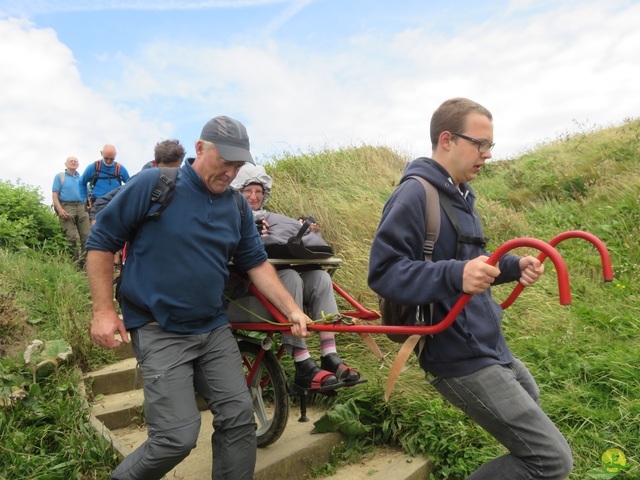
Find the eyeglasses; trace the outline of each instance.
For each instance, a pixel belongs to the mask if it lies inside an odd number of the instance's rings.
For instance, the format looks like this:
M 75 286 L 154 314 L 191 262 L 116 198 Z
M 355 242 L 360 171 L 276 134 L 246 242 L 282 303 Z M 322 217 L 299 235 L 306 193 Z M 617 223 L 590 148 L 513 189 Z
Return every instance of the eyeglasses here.
M 260 197 L 264 196 L 264 191 L 260 190 L 243 190 L 242 192 L 244 196 L 248 198 L 255 194 L 256 197 Z
M 455 135 L 477 145 L 479 153 L 483 154 L 487 152 L 492 150 L 496 143 L 491 143 L 486 140 L 479 140 L 465 135 L 460 133 L 455 132 L 451 132 L 452 135 Z
M 115 160 L 115 157 L 103 157 L 103 160 L 107 161 L 111 161 Z

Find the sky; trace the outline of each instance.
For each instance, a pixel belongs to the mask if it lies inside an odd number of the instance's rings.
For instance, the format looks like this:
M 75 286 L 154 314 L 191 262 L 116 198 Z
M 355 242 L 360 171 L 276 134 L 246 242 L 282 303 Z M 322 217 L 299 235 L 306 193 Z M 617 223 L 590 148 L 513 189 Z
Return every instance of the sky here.
M 0 0 L 0 179 L 39 187 L 49 202 L 53 180 L 69 155 L 79 157 L 81 171 L 99 157 L 103 144 L 115 144 L 120 162 L 134 175 L 153 155 L 154 144 L 161 140 L 178 138 L 191 156 L 203 125 L 212 117 L 226 114 L 246 124 L 254 156 L 262 163 L 282 155 L 366 145 L 385 145 L 410 158 L 431 154 L 428 125 L 433 111 L 447 98 L 463 96 L 483 104 L 494 114 L 494 159 L 508 159 L 563 136 L 618 124 L 640 115 L 640 3 L 636 0 L 451 0 L 447 2 L 423 0 Z

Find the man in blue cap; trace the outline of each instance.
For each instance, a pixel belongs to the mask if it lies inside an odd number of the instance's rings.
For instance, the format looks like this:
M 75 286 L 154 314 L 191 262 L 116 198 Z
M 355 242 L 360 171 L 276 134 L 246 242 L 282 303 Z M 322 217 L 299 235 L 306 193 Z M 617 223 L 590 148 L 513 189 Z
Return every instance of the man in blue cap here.
M 219 480 L 247 480 L 253 478 L 256 456 L 256 438 L 252 400 L 245 381 L 240 354 L 226 315 L 222 294 L 228 275 L 227 263 L 233 259 L 234 266 L 245 272 L 257 288 L 293 323 L 292 333 L 302 337 L 308 336 L 306 325 L 310 320 L 301 310 L 279 280 L 274 268 L 269 264 L 249 206 L 243 197 L 240 204 L 247 214 L 240 213 L 238 201 L 228 186 L 245 162 L 254 163 L 245 126 L 231 118 L 220 115 L 207 122 L 196 144 L 196 159 L 180 168 L 172 202 L 156 220 L 140 223 L 149 213 L 152 193 L 160 175 L 159 169 L 144 170 L 130 180 L 101 213 L 87 241 L 89 281 L 93 298 L 94 314 L 91 331 L 92 341 L 105 348 L 115 348 L 122 342 L 113 336 L 117 333 L 127 343 L 129 334 L 144 378 L 145 416 L 148 427 L 148 439 L 112 472 L 112 479 L 159 479 L 187 456 L 195 446 L 200 426 L 200 416 L 194 394 L 194 389 L 205 399 L 214 417 L 212 478 Z M 112 275 L 112 254 L 130 241 L 129 253 L 120 288 L 123 322 L 117 314 L 113 302 Z

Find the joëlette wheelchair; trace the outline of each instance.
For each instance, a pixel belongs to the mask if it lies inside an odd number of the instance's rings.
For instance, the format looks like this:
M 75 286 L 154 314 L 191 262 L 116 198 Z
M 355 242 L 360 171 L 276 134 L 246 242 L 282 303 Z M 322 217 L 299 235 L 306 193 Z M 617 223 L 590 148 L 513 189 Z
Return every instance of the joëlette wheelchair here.
M 305 389 L 288 382 L 280 360 L 285 352 L 283 345 L 276 352 L 272 351 L 274 333 L 290 333 L 290 325 L 285 317 L 251 284 L 246 284 L 249 290 L 272 317 L 269 322 L 257 321 L 250 314 L 230 320 L 241 354 L 248 386 L 252 395 L 256 422 L 258 447 L 265 447 L 277 441 L 284 431 L 289 417 L 289 395 L 296 395 L 300 397 L 301 421 L 308 421 L 306 414 L 306 398 L 314 393 L 334 394 L 336 386 Z M 431 335 L 440 333 L 451 325 L 471 298 L 471 294 L 462 294 L 447 316 L 438 324 L 427 326 L 388 326 L 379 324 L 380 314 L 364 307 L 332 280 L 334 292 L 354 309 L 342 312 L 329 321 L 307 325 L 309 330 L 358 333 L 362 335 L 375 333 L 413 335 Z M 518 247 L 529 247 L 540 251 L 539 260 L 543 261 L 548 257 L 554 265 L 558 281 L 560 304 L 567 305 L 571 303 L 568 270 L 560 254 L 555 248 L 558 243 L 571 238 L 581 238 L 593 244 L 600 254 L 605 281 L 611 281 L 613 277 L 609 253 L 602 241 L 590 233 L 579 231 L 567 231 L 555 237 L 549 242 L 531 238 L 518 238 L 505 242 L 492 253 L 487 262 L 494 266 L 504 254 Z M 268 260 L 276 266 L 286 265 L 300 268 L 306 265 L 325 269 L 331 276 L 341 265 L 342 259 L 335 257 L 318 260 Z M 524 288 L 519 282 L 512 293 L 501 305 L 503 309 L 509 308 Z M 367 381 L 362 379 L 350 384 L 342 384 L 337 387 L 351 386 Z

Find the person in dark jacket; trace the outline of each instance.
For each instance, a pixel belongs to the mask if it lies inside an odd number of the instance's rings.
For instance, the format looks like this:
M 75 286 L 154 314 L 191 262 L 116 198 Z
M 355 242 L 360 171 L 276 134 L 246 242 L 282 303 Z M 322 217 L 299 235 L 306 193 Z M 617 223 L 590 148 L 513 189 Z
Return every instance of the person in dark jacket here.
M 433 319 L 429 308 L 422 308 L 427 324 L 437 324 L 445 317 L 462 293 L 474 294 L 468 304 L 450 327 L 440 334 L 425 337 L 419 360 L 431 383 L 444 398 L 462 410 L 508 449 L 508 453 L 487 463 L 468 478 L 473 479 L 565 479 L 572 469 L 572 456 L 569 445 L 558 429 L 540 408 L 538 386 L 526 367 L 510 352 L 501 329 L 502 309 L 491 297 L 490 285 L 519 280 L 523 285 L 533 285 L 543 272 L 543 265 L 533 256 L 505 255 L 496 267 L 487 264 L 488 255 L 483 246 L 483 231 L 475 205 L 475 195 L 469 184 L 478 174 L 491 155 L 493 144 L 492 115 L 486 108 L 468 99 L 454 98 L 444 102 L 433 114 L 430 129 L 432 148 L 432 158 L 419 158 L 409 163 L 403 174 L 399 185 L 387 202 L 371 247 L 368 283 L 374 291 L 388 300 L 409 305 L 433 306 Z M 440 233 L 430 261 L 424 261 L 426 195 L 423 186 L 412 175 L 420 176 L 437 188 L 440 198 L 447 196 L 457 219 L 459 233 L 442 208 Z
M 267 258 L 247 202 L 241 197 L 242 212 L 229 185 L 245 162 L 253 163 L 246 128 L 236 120 L 222 115 L 207 122 L 195 146 L 196 158 L 179 169 L 172 202 L 157 219 L 140 224 L 148 212 L 161 170 L 152 167 L 137 174 L 100 213 L 87 241 L 89 282 L 93 299 L 92 341 L 103 348 L 114 348 L 128 341 L 128 333 L 143 376 L 145 418 L 149 438 L 121 462 L 111 475 L 112 480 L 152 480 L 161 478 L 188 455 L 196 445 L 201 421 L 194 390 L 204 398 L 213 414 L 212 477 L 216 480 L 248 480 L 253 478 L 256 458 L 256 439 L 253 403 L 243 372 L 241 355 L 229 324 L 222 296 L 230 261 L 248 276 L 257 288 L 287 317 L 294 335 L 309 336 L 306 325 L 310 321 L 283 286 Z M 116 313 L 113 298 L 113 256 L 128 240 L 131 244 L 120 287 L 123 321 Z

